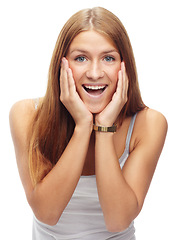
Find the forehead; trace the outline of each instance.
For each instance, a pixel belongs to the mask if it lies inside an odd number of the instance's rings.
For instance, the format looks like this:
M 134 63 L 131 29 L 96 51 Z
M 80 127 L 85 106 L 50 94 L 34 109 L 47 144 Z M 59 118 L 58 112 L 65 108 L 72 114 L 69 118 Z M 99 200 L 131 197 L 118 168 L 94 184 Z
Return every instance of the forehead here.
M 78 49 L 84 49 L 87 51 L 105 51 L 109 50 L 114 49 L 118 51 L 115 45 L 112 40 L 101 34 L 93 30 L 88 30 L 90 31 L 85 31 L 80 33 L 75 37 L 70 45 L 68 52 L 70 53 Z

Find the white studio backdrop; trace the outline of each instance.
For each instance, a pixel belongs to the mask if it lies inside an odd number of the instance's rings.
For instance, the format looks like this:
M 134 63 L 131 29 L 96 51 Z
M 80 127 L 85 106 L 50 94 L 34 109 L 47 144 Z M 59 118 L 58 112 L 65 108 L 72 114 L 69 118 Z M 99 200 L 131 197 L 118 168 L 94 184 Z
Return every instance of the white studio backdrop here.
M 72 14 L 83 8 L 101 6 L 106 8 L 118 16 L 123 23 L 129 35 L 133 48 L 137 66 L 140 86 L 143 99 L 148 106 L 162 112 L 166 117 L 169 124 L 169 128 L 166 143 L 158 164 L 153 180 L 142 211 L 139 216 L 135 221 L 136 231 L 136 236 L 138 240 L 154 240 L 175 239 L 174 226 L 173 218 L 175 214 L 175 193 L 174 195 L 175 176 L 174 172 L 175 166 L 174 148 L 173 143 L 175 131 L 174 95 L 175 81 L 174 69 L 175 61 L 175 32 L 174 28 L 175 18 L 174 10 L 175 8 L 173 0 L 156 1 L 150 0 L 145 1 L 133 0 L 118 0 L 110 1 L 96 0 L 88 1 L 30 0 L 5 0 L 0 0 L 0 7 L 0 108 L 1 112 L 0 123 L 1 170 L 0 179 L 0 187 L 1 195 L 0 199 L 1 227 L 1 236 L 6 239 L 30 240 L 32 227 L 32 212 L 27 203 L 23 189 L 19 178 L 12 141 L 10 135 L 8 115 L 12 104 L 19 100 L 26 98 L 33 98 L 44 95 L 46 90 L 48 70 L 54 46 L 58 35 L 63 25 Z

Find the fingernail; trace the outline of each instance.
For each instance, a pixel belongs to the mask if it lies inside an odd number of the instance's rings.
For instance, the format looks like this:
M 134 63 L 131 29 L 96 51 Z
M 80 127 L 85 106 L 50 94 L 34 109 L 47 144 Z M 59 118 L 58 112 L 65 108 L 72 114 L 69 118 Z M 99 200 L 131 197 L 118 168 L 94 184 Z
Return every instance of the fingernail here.
M 63 57 L 62 60 L 63 63 L 65 63 L 65 57 Z
M 66 67 L 66 59 L 67 58 L 63 57 L 61 62 L 61 66 L 64 67 Z

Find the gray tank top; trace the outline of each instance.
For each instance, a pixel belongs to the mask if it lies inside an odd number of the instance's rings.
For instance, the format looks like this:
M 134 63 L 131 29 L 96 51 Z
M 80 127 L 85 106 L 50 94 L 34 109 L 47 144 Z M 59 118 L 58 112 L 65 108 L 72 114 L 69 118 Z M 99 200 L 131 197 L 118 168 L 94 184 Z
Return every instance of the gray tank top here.
M 106 228 L 102 211 L 99 201 L 98 196 L 96 181 L 96 175 L 90 176 L 81 176 L 78 183 L 76 188 L 72 197 L 59 220 L 57 224 L 53 226 L 48 225 L 41 222 L 34 216 L 33 221 L 33 226 L 32 239 L 35 240 L 93 240 L 105 240 L 109 239 L 122 240 L 135 240 L 135 234 L 134 221 L 128 228 L 122 232 L 118 232 L 114 233 L 108 232 Z M 122 169 L 129 155 L 129 149 L 130 141 L 133 130 L 136 114 L 132 118 L 130 124 L 127 135 L 125 150 L 119 161 Z

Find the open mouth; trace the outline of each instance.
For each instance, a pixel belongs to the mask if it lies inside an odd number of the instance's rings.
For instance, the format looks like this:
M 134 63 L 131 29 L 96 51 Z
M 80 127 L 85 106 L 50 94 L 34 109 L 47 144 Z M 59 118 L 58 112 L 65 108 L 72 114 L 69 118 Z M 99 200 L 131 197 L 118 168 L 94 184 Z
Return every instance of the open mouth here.
M 84 90 L 89 94 L 93 96 L 97 96 L 102 94 L 105 90 L 107 87 L 107 85 L 90 85 L 84 84 L 86 85 L 83 85 Z

